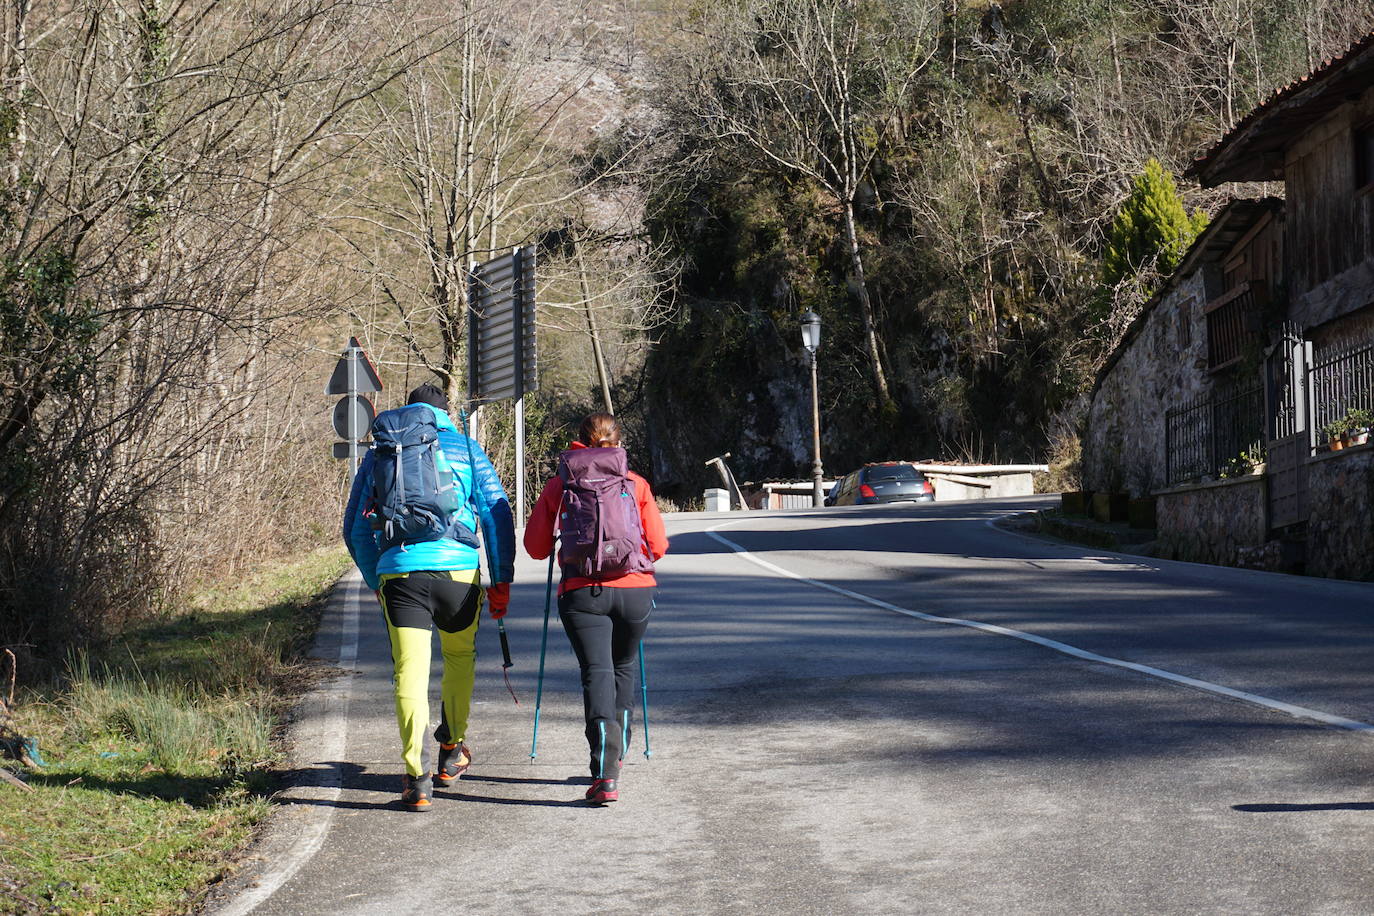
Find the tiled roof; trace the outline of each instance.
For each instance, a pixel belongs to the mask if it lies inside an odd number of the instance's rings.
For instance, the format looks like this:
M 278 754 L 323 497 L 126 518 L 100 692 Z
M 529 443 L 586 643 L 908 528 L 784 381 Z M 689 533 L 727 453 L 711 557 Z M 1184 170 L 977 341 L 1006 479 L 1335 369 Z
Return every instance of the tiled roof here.
M 1272 180 L 1282 178 L 1282 152 L 1302 131 L 1344 103 L 1357 97 L 1374 83 L 1374 34 L 1371 32 L 1342 53 L 1328 60 L 1308 75 L 1276 90 L 1270 97 L 1240 120 L 1220 139 L 1190 165 L 1185 174 L 1199 179 L 1204 186 L 1213 187 L 1231 181 Z

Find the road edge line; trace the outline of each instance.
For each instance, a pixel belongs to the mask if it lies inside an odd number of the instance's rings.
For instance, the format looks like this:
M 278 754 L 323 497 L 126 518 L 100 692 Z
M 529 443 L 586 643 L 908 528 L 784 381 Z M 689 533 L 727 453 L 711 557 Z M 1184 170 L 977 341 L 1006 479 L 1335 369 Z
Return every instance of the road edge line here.
M 1051 639 L 1011 628 L 960 618 L 943 617 L 905 608 L 829 583 L 801 575 L 762 559 L 740 545 L 717 533 L 717 529 L 740 522 L 734 521 L 706 529 L 706 534 L 729 548 L 747 561 L 775 573 L 883 610 L 928 622 L 961 627 L 1024 641 L 1082 660 L 1124 669 L 1179 685 L 1237 700 L 1292 716 L 1351 731 L 1374 734 L 1374 724 L 1357 721 L 1145 665 L 1102 655 Z
M 292 767 L 298 770 L 328 760 L 331 766 L 310 786 L 321 790 L 316 799 L 326 804 L 308 806 L 303 813 L 304 823 L 289 823 L 279 805 L 274 810 L 272 833 L 263 839 L 262 857 L 273 864 L 267 871 L 237 875 L 223 891 L 229 898 L 205 910 L 213 916 L 245 916 L 272 897 L 323 846 L 342 787 L 341 761 L 346 750 L 349 705 L 358 652 L 362 589 L 362 578 L 355 568 L 335 589 L 344 588 L 343 609 L 337 666 L 343 673 L 303 699 L 297 710 L 312 710 L 311 714 L 298 715 L 292 729 Z M 308 747 L 309 761 L 300 752 Z

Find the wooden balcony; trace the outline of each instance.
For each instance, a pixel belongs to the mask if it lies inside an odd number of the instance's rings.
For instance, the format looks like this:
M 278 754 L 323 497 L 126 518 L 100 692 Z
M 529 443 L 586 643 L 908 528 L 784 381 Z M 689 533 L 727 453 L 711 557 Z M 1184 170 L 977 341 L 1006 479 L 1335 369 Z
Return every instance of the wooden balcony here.
M 1268 300 L 1267 286 L 1262 281 L 1243 282 L 1207 304 L 1205 311 L 1207 330 L 1208 371 L 1218 371 L 1239 362 L 1244 355 L 1247 346 L 1259 342 L 1263 312 Z

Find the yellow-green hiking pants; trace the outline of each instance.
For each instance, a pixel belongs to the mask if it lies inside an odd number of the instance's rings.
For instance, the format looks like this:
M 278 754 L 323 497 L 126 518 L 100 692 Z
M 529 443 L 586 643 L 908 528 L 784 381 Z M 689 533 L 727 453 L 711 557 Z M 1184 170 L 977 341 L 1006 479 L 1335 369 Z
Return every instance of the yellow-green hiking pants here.
M 475 641 L 483 599 L 479 570 L 429 571 L 381 575 L 380 597 L 390 639 L 394 668 L 395 706 L 407 775 L 423 776 L 422 751 L 429 718 L 429 673 L 431 661 L 432 628 L 437 626 L 443 662 L 441 722 L 434 736 L 442 744 L 460 743 L 465 737 L 475 676 Z

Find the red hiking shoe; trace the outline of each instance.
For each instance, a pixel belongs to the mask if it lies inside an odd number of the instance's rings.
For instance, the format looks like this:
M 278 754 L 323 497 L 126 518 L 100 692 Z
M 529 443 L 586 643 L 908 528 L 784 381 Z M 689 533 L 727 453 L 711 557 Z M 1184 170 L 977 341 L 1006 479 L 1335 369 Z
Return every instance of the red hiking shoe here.
M 618 800 L 618 791 L 616 779 L 595 779 L 586 794 L 586 799 L 593 805 L 604 805 Z

